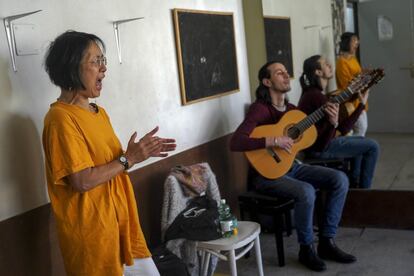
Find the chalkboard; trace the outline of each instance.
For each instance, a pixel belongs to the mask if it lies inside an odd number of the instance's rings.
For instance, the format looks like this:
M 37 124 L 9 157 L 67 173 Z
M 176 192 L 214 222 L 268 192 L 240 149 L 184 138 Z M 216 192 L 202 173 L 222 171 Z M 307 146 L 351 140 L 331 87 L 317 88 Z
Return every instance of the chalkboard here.
M 265 36 L 266 44 L 267 61 L 275 60 L 279 61 L 284 64 L 287 70 L 291 77 L 293 77 L 293 64 L 291 42 L 291 37 L 290 18 L 286 17 L 264 17 Z
M 184 105 L 239 91 L 239 87 L 235 41 L 233 18 L 233 14 L 229 13 L 202 11 L 174 9 L 173 12 L 178 63 L 179 70 L 182 101 Z

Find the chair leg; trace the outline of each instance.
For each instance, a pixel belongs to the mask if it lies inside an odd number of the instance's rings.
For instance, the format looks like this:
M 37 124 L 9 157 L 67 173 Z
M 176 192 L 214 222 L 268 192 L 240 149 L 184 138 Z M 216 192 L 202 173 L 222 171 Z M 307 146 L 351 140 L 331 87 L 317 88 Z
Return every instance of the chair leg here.
M 202 275 L 202 272 L 204 268 L 205 256 L 206 252 L 203 250 L 199 250 L 199 251 L 201 254 L 200 269 L 200 275 Z
M 284 213 L 285 221 L 286 230 L 287 236 L 290 236 L 292 233 L 292 222 L 291 211 L 290 209 L 288 210 Z
M 210 258 L 211 254 L 208 252 L 204 252 L 205 256 L 203 257 L 203 261 L 202 265 L 203 269 L 202 272 L 202 276 L 207 276 L 209 268 Z
M 231 274 L 231 276 L 237 276 L 236 260 L 235 255 L 235 250 L 230 250 L 229 253 L 229 263 Z
M 240 208 L 240 212 L 241 220 L 244 221 L 246 217 L 245 216 L 245 211 L 244 207 L 242 207 L 241 203 L 239 206 Z M 246 259 L 250 257 L 250 252 L 248 252 L 244 255 L 244 259 L 245 257 Z M 249 215 L 251 216 L 250 213 Z
M 259 275 L 260 276 L 264 276 L 263 269 L 262 258 L 261 253 L 260 242 L 259 235 L 258 235 L 255 240 L 255 244 L 254 245 L 255 247 L 256 259 Z
M 280 214 L 278 214 L 274 216 L 275 224 L 275 238 L 277 251 L 278 257 L 278 262 L 280 267 L 282 267 L 285 265 L 284 250 L 283 239 L 283 235 L 282 222 L 283 224 L 282 215 Z

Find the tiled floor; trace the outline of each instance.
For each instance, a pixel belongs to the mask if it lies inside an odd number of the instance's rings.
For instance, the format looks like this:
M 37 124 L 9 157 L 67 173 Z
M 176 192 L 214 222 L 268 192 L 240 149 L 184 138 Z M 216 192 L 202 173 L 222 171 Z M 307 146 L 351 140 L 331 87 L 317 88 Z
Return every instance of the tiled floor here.
M 414 134 L 386 134 L 374 133 L 367 136 L 376 140 L 377 140 L 381 148 L 380 154 L 373 182 L 372 189 L 401 190 L 414 190 Z
M 285 237 L 285 246 L 286 264 L 283 268 L 278 266 L 274 238 L 273 234 L 261 233 L 261 247 L 264 270 L 265 275 L 289 276 L 304 275 L 326 275 L 349 276 L 410 276 L 414 275 L 414 231 L 375 229 L 368 228 L 364 229 L 348 228 L 341 228 L 336 239 L 337 244 L 344 250 L 353 254 L 358 258 L 358 262 L 351 264 L 340 264 L 330 261 L 326 261 L 328 269 L 323 272 L 312 272 L 300 264 L 297 259 L 298 245 L 295 234 L 289 237 Z M 242 258 L 237 261 L 238 276 L 251 276 L 258 275 L 254 253 L 248 259 Z M 227 262 L 221 261 L 216 270 L 216 276 L 223 275 L 230 275 Z

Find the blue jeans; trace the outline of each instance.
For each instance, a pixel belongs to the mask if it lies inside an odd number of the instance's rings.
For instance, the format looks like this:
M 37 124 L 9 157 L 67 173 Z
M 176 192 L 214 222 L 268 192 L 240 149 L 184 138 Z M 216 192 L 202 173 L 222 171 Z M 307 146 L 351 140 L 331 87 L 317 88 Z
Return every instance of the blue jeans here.
M 254 180 L 254 184 L 259 192 L 269 195 L 292 198 L 295 200 L 294 217 L 299 244 L 308 245 L 313 243 L 313 216 L 315 200 L 315 189 L 327 190 L 327 195 L 321 235 L 325 237 L 333 238 L 336 234 L 337 228 L 341 218 L 342 212 L 349 186 L 348 178 L 343 172 L 325 167 L 294 164 L 291 170 L 284 176 L 274 180 L 266 179 L 258 175 Z
M 354 158 L 354 165 L 351 174 L 358 183 L 360 188 L 370 188 L 371 186 L 374 173 L 379 153 L 379 145 L 375 140 L 359 136 L 343 136 L 332 139 L 328 144 L 326 148 L 323 152 L 316 152 L 310 153 L 310 156 L 318 158 Z

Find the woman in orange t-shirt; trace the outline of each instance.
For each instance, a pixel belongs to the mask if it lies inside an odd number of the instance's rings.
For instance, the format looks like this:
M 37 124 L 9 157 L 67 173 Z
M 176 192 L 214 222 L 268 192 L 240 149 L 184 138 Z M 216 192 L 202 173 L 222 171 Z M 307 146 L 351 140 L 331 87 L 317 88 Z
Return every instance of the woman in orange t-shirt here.
M 126 170 L 135 164 L 152 157 L 164 157 L 176 147 L 174 139 L 156 137 L 157 127 L 142 137 L 139 142 L 135 142 L 137 135 L 136 131 L 130 138 L 126 151 L 123 151 L 120 142 L 115 134 L 106 111 L 101 107 L 88 101 L 100 96 L 107 67 L 103 41 L 93 34 L 71 31 L 67 31 L 59 36 L 51 43 L 45 58 L 45 68 L 52 82 L 61 89 L 60 97 L 51 106 L 44 119 L 43 142 L 45 157 L 48 191 L 56 223 L 59 241 L 66 271 L 68 276 L 135 275 L 159 275 L 146 244 L 140 225 L 133 188 Z
M 341 35 L 340 50 L 340 55 L 336 62 L 336 76 L 337 88 L 341 91 L 345 89 L 352 80 L 356 76 L 361 73 L 362 69 L 355 55 L 357 50 L 359 46 L 359 40 L 357 35 L 350 32 L 346 32 Z M 368 125 L 367 112 L 367 103 L 365 109 L 361 114 L 358 119 L 355 123 L 353 127 L 353 135 L 358 136 L 365 136 L 367 129 Z M 348 105 L 347 112 L 352 113 L 354 109 L 356 109 L 360 102 L 360 99 L 355 99 L 349 107 Z M 369 93 L 367 90 L 365 93 Z

